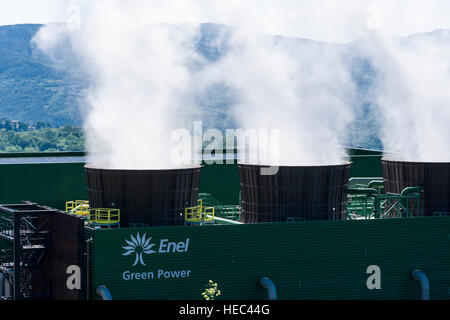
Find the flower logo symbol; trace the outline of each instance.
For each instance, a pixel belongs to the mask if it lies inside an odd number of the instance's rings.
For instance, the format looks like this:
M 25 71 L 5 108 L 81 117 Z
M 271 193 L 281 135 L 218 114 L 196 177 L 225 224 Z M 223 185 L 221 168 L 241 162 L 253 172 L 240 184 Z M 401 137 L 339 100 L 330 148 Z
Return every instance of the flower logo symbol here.
M 141 237 L 138 231 L 136 237 L 130 234 L 131 241 L 125 239 L 125 242 L 129 245 L 121 247 L 127 251 L 121 255 L 126 256 L 133 254 L 133 252 L 136 256 L 133 266 L 136 266 L 139 261 L 142 265 L 146 265 L 143 260 L 142 255 L 143 253 L 147 254 L 151 254 L 156 252 L 152 248 L 155 244 L 150 244 L 151 238 L 146 239 L 146 233 Z

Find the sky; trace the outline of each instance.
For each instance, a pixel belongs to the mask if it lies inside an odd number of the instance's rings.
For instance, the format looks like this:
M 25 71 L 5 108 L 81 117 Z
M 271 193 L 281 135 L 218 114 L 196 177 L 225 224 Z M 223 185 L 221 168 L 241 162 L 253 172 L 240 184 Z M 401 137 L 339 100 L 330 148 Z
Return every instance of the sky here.
M 12 1 L 6 0 L 0 0 L 0 25 L 6 25 L 28 23 L 45 23 L 64 20 L 64 8 L 66 4 L 64 0 L 16 0 Z
M 353 40 L 363 35 L 367 30 L 376 29 L 400 36 L 446 28 L 450 28 L 450 5 L 449 0 L 320 0 L 313 1 L 309 0 L 198 0 L 196 8 L 184 8 L 182 0 L 147 0 L 154 3 L 154 7 L 162 21 L 169 22 L 179 21 L 190 22 L 216 22 L 232 25 L 246 26 L 250 29 L 263 33 L 300 37 L 332 42 L 345 42 Z M 68 21 L 78 10 L 83 21 L 83 8 L 87 3 L 101 6 L 106 0 L 0 0 L 0 25 L 27 23 L 43 23 Z

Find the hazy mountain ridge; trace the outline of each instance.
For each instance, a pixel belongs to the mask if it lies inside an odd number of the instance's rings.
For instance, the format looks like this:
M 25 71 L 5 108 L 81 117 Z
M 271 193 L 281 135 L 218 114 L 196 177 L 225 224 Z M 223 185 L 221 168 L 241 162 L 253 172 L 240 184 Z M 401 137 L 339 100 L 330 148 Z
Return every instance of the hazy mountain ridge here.
M 55 66 L 43 55 L 38 53 L 31 40 L 42 25 L 16 25 L 0 27 L 0 116 L 16 120 L 36 122 L 46 121 L 56 125 L 81 125 L 81 119 L 78 109 L 78 100 L 82 91 L 87 86 L 81 79 Z
M 70 53 L 71 47 L 64 46 L 58 57 L 67 61 L 56 64 L 37 50 L 31 40 L 41 26 L 36 24 L 0 26 L 0 118 L 32 122 L 45 121 L 57 126 L 66 125 L 79 125 L 83 122 L 79 106 L 84 92 L 88 87 L 89 81 L 85 76 L 74 71 L 79 69 L 74 55 Z M 355 55 L 353 51 L 355 43 L 341 44 L 329 44 L 306 39 L 290 38 L 272 35 L 273 41 L 286 41 L 300 46 L 304 44 L 339 48 L 343 53 L 348 52 L 348 56 L 344 57 L 353 79 L 358 86 L 357 101 L 362 107 L 355 108 L 355 120 L 349 128 L 349 145 L 367 148 L 380 148 L 381 144 L 377 134 L 379 127 L 379 118 L 376 114 L 376 109 L 371 100 L 370 91 L 374 80 L 375 74 L 369 60 L 362 56 Z M 198 97 L 196 102 L 202 111 L 202 117 L 206 127 L 216 126 L 220 129 L 233 127 L 233 121 L 227 110 L 233 103 L 232 93 L 226 86 L 212 85 L 210 89 Z M 231 29 L 223 25 L 209 23 L 201 25 L 196 49 L 210 62 L 216 61 L 228 51 L 227 37 L 231 34 Z M 450 41 L 450 30 L 437 30 L 429 33 L 413 35 L 402 39 L 409 42 L 421 37 L 429 37 L 439 41 Z M 221 42 L 217 45 L 219 37 Z

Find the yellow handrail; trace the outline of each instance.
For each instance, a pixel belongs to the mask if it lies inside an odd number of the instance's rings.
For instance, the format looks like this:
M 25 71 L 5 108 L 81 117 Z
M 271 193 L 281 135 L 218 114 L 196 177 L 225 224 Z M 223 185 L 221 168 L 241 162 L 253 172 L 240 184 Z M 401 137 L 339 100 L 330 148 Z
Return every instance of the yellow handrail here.
M 201 207 L 199 206 L 194 206 L 196 207 L 191 207 L 185 208 L 185 220 L 191 222 L 199 222 L 202 220 L 202 216 Z
M 214 207 L 205 207 L 203 213 L 203 217 L 204 221 L 214 221 L 215 211 Z
M 201 199 L 197 201 L 198 205 L 194 207 L 191 207 L 185 208 L 185 221 L 188 222 L 200 223 L 203 222 L 210 222 L 214 220 L 214 214 L 215 212 L 214 207 L 203 207 L 202 201 Z
M 90 223 L 102 224 L 106 225 L 119 224 L 120 222 L 120 209 L 106 208 L 95 208 L 90 210 L 90 215 L 89 219 Z
M 66 204 L 66 212 L 69 213 L 81 216 L 89 216 L 89 202 L 86 200 L 76 200 L 74 201 L 67 201 Z

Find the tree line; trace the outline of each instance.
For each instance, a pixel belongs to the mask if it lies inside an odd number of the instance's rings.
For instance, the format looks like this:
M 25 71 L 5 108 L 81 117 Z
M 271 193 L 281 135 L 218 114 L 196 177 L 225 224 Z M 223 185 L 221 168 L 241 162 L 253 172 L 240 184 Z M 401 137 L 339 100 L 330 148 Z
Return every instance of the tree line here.
M 26 122 L 18 121 L 12 121 L 8 119 L 0 119 L 0 153 L 7 153 L 34 152 L 45 152 L 84 151 L 85 145 L 82 128 L 70 126 L 57 127 L 53 127 L 48 123 L 42 121 L 32 125 Z

